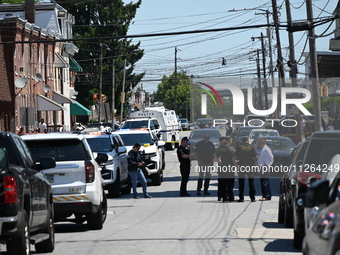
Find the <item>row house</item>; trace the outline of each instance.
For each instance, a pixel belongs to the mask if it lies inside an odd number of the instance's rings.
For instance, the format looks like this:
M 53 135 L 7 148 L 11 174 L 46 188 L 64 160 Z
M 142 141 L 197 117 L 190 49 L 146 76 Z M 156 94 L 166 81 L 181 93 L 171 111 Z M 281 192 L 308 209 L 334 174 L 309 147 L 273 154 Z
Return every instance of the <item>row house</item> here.
M 72 42 L 72 26 L 74 22 L 74 17 L 58 4 L 52 3 L 36 3 L 32 0 L 27 0 L 25 4 L 0 4 L 0 89 L 4 92 L 0 94 L 0 131 L 18 132 L 21 128 L 24 132 L 33 132 L 37 126 L 40 118 L 44 118 L 49 131 L 68 131 L 75 128 L 75 115 L 92 115 L 90 111 L 76 101 L 77 93 L 74 89 L 74 84 L 77 74 L 83 71 L 79 64 L 72 58 L 79 50 Z

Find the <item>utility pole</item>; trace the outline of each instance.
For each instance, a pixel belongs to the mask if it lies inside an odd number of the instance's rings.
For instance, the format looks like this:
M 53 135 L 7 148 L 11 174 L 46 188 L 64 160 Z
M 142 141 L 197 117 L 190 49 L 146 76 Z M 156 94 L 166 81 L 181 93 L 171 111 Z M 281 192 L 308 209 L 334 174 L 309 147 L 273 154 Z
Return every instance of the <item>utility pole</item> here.
M 99 90 L 98 107 L 99 108 L 98 111 L 98 121 L 100 124 L 101 120 L 101 103 L 102 87 L 102 68 L 103 70 L 102 66 L 103 50 L 103 44 L 101 44 L 100 55 L 100 75 Z
M 259 110 L 260 110 L 264 109 L 262 107 L 262 95 L 261 82 L 260 65 L 259 53 L 259 49 L 257 49 L 257 56 L 256 60 L 257 68 L 258 86 L 258 91 L 259 99 L 258 104 L 259 102 Z
M 317 65 L 317 58 L 315 42 L 315 34 L 313 25 L 312 25 L 308 32 L 309 40 L 309 45 L 311 70 L 312 88 L 313 101 L 314 117 L 314 125 L 315 131 L 319 131 L 322 130 L 321 115 L 321 109 L 319 87 L 319 81 Z M 306 0 L 307 20 L 311 23 L 309 24 L 313 24 L 313 15 L 312 0 Z
M 263 74 L 264 93 L 265 105 L 265 109 L 267 109 L 269 108 L 268 101 L 268 89 L 266 75 L 266 59 L 265 52 L 264 39 L 262 31 L 261 33 L 261 38 L 262 56 Z
M 114 109 L 115 111 L 115 62 L 113 58 L 112 65 L 112 110 L 111 108 L 112 114 L 112 127 L 114 130 L 114 124 L 115 114 Z
M 175 86 L 174 101 L 174 110 L 177 115 L 177 47 L 175 47 L 175 77 L 174 82 L 175 80 Z
M 190 122 L 193 123 L 194 123 L 194 97 L 193 80 L 193 75 L 191 75 L 190 78 Z
M 279 94 L 281 94 L 281 88 L 284 87 L 285 87 L 285 81 L 283 63 L 283 59 L 282 54 L 280 37 L 279 32 L 279 27 L 278 16 L 276 0 L 272 0 L 273 18 L 275 27 L 277 48 L 278 59 L 277 60 L 278 69 L 279 79 Z M 281 110 L 281 99 L 282 98 L 278 97 L 278 108 L 280 112 Z M 274 115 L 278 115 L 277 113 Z M 276 116 L 274 117 L 278 117 L 280 116 Z
M 123 108 L 125 100 L 125 88 L 126 72 L 126 58 L 124 61 L 124 69 L 123 78 L 122 91 L 121 96 L 122 100 L 121 105 L 120 120 L 120 123 L 122 123 L 123 112 Z
M 295 59 L 294 40 L 293 32 L 289 31 L 288 30 L 289 48 L 289 62 L 288 66 L 290 67 L 290 75 L 292 83 L 292 87 L 297 87 L 297 64 Z M 294 107 L 295 107 L 294 111 L 295 115 L 295 120 L 297 121 L 296 132 L 297 143 L 301 142 L 303 139 L 302 135 L 301 120 L 300 115 L 298 110 L 295 105 Z M 292 20 L 290 5 L 290 0 L 285 0 L 286 9 L 286 13 L 288 26 L 291 26 Z

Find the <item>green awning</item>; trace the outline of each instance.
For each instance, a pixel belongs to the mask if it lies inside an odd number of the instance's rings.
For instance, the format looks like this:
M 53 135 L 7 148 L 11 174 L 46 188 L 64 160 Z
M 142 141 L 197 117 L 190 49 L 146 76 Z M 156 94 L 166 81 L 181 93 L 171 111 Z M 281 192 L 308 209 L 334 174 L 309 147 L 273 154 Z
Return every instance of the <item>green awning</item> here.
M 70 71 L 81 72 L 83 72 L 83 70 L 81 66 L 80 66 L 74 58 L 70 58 Z
M 76 101 L 73 102 L 75 103 L 71 103 L 70 106 L 70 111 L 71 115 L 92 115 L 92 112 L 88 109 Z

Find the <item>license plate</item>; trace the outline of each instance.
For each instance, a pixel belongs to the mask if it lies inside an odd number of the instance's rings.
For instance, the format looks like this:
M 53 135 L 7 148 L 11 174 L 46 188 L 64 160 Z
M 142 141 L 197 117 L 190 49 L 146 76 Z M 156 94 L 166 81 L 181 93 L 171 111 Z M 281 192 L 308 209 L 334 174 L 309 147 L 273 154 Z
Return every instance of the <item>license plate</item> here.
M 46 175 L 47 179 L 49 182 L 50 183 L 54 183 L 54 175 Z

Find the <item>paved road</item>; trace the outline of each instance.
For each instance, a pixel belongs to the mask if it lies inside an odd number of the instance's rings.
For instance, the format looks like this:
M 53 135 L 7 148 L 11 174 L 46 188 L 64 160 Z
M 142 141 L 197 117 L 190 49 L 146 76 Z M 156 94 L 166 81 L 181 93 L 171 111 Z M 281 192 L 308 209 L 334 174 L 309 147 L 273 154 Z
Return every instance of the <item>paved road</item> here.
M 197 180 L 193 173 L 188 186 L 189 192 L 193 197 L 179 197 L 180 175 L 178 162 L 174 151 L 166 151 L 166 168 L 164 174 L 164 181 L 161 186 L 149 186 L 149 192 L 154 198 L 134 200 L 131 195 L 123 195 L 120 199 L 108 199 L 109 212 L 103 229 L 99 231 L 88 231 L 85 225 L 77 225 L 73 223 L 56 223 L 56 247 L 53 255 L 76 255 L 139 254 L 172 254 L 283 254 L 302 254 L 293 248 L 292 243 L 293 231 L 277 223 L 278 181 L 272 180 L 274 196 L 272 201 L 251 203 L 248 197 L 244 203 L 222 203 L 216 201 L 216 194 L 217 186 L 216 175 L 212 180 L 210 189 L 212 194 L 208 196 L 195 196 Z M 260 198 L 259 180 L 257 178 L 257 198 Z

